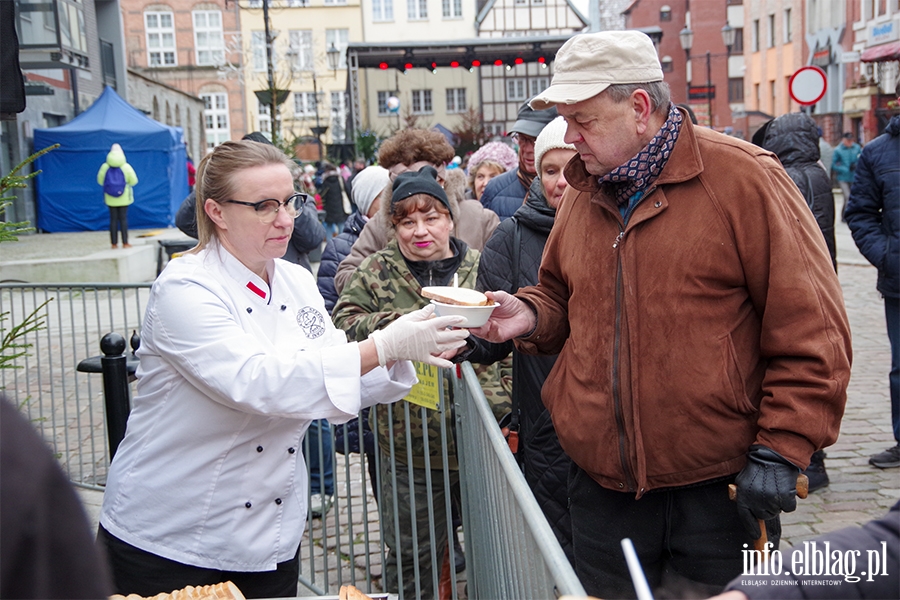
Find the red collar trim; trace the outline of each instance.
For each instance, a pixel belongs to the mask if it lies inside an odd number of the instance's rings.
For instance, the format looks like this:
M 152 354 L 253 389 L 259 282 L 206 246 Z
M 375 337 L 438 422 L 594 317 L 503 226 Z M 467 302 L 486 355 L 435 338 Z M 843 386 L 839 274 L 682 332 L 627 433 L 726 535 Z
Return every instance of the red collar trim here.
M 261 298 L 266 299 L 266 293 L 251 281 L 247 283 L 246 287 L 249 289 Z

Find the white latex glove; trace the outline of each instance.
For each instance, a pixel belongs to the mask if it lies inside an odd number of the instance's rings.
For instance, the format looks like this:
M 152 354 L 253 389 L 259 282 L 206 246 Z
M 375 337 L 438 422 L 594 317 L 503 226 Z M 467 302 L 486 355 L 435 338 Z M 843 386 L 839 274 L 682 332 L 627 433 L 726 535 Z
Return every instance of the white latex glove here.
M 402 316 L 382 330 L 373 331 L 368 337 L 374 341 L 380 366 L 384 366 L 391 361 L 400 360 L 410 360 L 424 362 L 435 366 L 449 368 L 453 366 L 451 362 L 435 355 L 464 346 L 469 333 L 466 329 L 451 330 L 446 328 L 460 325 L 466 321 L 465 317 L 457 316 L 433 317 L 434 306 L 430 304 L 425 307 Z

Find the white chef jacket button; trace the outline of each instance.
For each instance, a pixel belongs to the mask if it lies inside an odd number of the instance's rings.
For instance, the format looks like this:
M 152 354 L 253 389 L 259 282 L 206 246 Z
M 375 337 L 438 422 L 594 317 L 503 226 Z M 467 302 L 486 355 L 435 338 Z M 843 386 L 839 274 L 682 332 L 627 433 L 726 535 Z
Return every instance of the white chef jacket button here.
M 251 307 L 247 307 L 246 310 L 249 313 L 247 314 L 252 313 L 252 309 Z
M 285 311 L 287 308 L 287 306 L 285 305 L 281 305 L 280 309 L 283 311 Z
M 276 498 L 275 501 L 276 505 L 280 505 L 282 504 L 282 500 L 280 498 Z
M 260 446 L 257 446 L 256 451 L 260 453 L 263 452 L 263 448 L 260 444 Z
M 295 448 L 292 447 L 288 449 L 288 453 L 290 454 L 294 454 L 296 452 Z
M 245 503 L 245 507 L 249 509 L 250 508 L 252 507 L 251 501 L 250 503 L 249 501 Z

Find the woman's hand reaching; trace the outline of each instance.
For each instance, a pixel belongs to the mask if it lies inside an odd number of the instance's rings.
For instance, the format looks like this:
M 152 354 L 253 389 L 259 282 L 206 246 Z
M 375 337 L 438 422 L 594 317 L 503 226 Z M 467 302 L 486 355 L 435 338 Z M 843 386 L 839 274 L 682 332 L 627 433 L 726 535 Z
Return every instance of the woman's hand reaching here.
M 404 315 L 383 329 L 371 333 L 369 337 L 375 344 L 379 365 L 384 366 L 390 362 L 398 360 L 410 360 L 423 362 L 440 367 L 450 368 L 454 364 L 438 355 L 455 350 L 465 345 L 465 339 L 470 335 L 467 329 L 447 329 L 462 324 L 466 319 L 460 316 L 433 317 L 434 305 L 429 305 L 423 308 Z

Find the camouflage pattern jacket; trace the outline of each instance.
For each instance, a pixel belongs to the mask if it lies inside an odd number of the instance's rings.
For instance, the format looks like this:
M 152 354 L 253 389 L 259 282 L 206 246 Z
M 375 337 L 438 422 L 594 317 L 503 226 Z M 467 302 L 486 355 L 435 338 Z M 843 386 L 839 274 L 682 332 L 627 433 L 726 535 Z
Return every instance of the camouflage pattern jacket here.
M 421 286 L 405 262 L 396 240 L 391 240 L 386 248 L 364 259 L 344 288 L 332 314 L 335 326 L 346 332 L 350 340 L 363 341 L 373 331 L 383 328 L 402 315 L 425 306 L 429 301 L 420 295 Z M 409 424 L 413 467 L 440 469 L 443 464 L 441 448 L 441 412 L 424 409 L 409 403 Z M 378 443 L 384 453 L 390 453 L 390 432 L 393 432 L 396 459 L 403 464 L 409 464 L 406 438 L 407 422 L 404 401 L 391 406 L 377 406 L 375 419 Z M 500 384 L 499 372 L 496 366 L 476 366 L 476 371 L 485 394 L 498 421 L 512 410 L 509 397 Z M 475 288 L 480 252 L 468 247 L 457 271 L 460 287 Z M 448 439 L 449 469 L 458 470 L 453 422 L 449 408 L 444 411 L 444 424 Z M 453 371 L 446 371 L 444 375 L 444 390 L 445 404 L 452 401 L 448 377 Z M 422 416 L 423 412 L 427 415 L 428 445 L 429 461 L 425 461 L 425 445 Z

